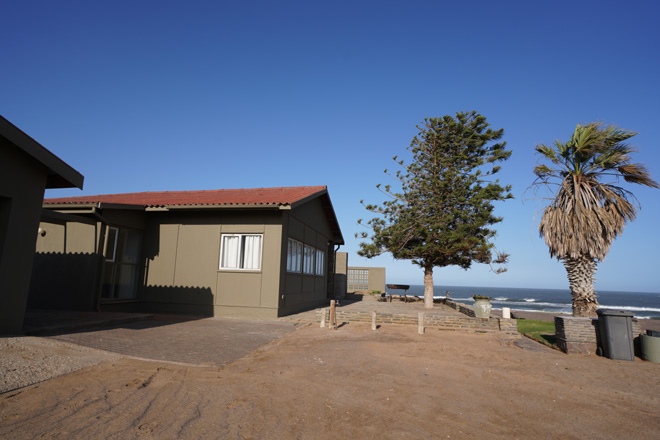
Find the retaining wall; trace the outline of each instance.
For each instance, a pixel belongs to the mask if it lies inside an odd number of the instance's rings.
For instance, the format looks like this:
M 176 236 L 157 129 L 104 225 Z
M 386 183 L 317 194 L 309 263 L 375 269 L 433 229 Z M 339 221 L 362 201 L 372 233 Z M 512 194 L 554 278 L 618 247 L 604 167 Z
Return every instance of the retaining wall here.
M 471 317 L 475 317 L 474 309 L 470 306 L 462 303 L 455 302 L 449 299 L 441 299 L 440 302 L 452 308 L 453 308 L 461 313 Z
M 597 318 L 590 318 L 563 316 L 555 316 L 555 333 L 557 340 L 558 347 L 567 354 L 583 354 L 587 355 L 596 354 L 600 339 L 599 326 Z M 641 332 L 641 326 L 638 320 L 633 318 L 632 325 L 633 337 L 637 346 Z
M 471 317 L 434 315 L 429 312 L 424 312 L 424 326 L 442 330 L 487 333 L 491 333 L 507 339 L 519 339 L 520 335 L 517 330 L 517 321 L 513 319 L 494 318 L 486 319 L 474 318 L 474 313 L 470 307 Z M 391 324 L 418 325 L 418 318 L 417 314 L 376 313 L 376 325 Z M 372 312 L 344 311 L 336 308 L 336 319 L 337 323 L 346 322 L 359 322 L 372 323 Z M 321 321 L 322 313 L 326 313 L 326 322 L 329 322 L 329 308 L 317 310 L 318 321 Z

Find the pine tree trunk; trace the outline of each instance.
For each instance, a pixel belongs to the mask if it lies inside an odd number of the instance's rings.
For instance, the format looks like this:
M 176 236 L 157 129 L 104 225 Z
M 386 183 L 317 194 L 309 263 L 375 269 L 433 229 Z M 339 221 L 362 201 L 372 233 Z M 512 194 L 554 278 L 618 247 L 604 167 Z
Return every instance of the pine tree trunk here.
M 568 258 L 562 259 L 566 269 L 569 281 L 572 298 L 573 317 L 597 317 L 596 311 L 599 305 L 593 284 L 595 273 L 597 269 L 597 265 L 594 259 L 586 256 L 581 256 L 578 258 Z
M 433 298 L 433 266 L 429 267 L 424 267 L 424 307 L 427 309 L 432 309 L 434 305 Z

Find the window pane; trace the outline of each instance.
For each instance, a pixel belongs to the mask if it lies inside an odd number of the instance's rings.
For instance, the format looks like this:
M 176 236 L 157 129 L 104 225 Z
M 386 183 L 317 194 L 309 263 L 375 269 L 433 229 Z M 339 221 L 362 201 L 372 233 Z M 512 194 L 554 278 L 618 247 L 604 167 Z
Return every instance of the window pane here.
M 105 253 L 105 257 L 106 261 L 115 261 L 115 256 L 117 244 L 118 228 L 108 228 L 107 232 Z
M 240 251 L 240 236 L 234 235 L 223 235 L 222 244 L 222 250 L 220 268 L 238 268 L 239 255 Z
M 297 272 L 301 272 L 302 270 L 302 261 L 303 247 L 302 243 L 296 241 L 295 246 L 295 262 L 294 271 Z
M 243 258 L 241 268 L 255 270 L 260 269 L 261 255 L 261 235 L 247 235 L 243 237 Z
M 142 233 L 139 231 L 121 229 L 119 233 L 119 242 L 117 256 L 117 261 L 123 263 L 137 264 L 139 261 L 141 245 Z
M 288 238 L 287 261 L 287 271 L 292 272 L 301 272 L 302 243 L 295 240 Z
M 304 248 L 304 260 L 303 269 L 304 273 L 309 274 L 313 274 L 314 268 L 314 256 L 315 250 L 311 246 L 305 245 Z
M 117 266 L 118 271 L 116 281 L 116 298 L 136 298 L 137 277 L 138 275 L 137 266 L 120 264 Z
M 324 260 L 325 254 L 323 251 L 317 249 L 316 254 L 316 275 L 321 275 L 321 276 L 325 274 L 325 264 Z
M 292 270 L 293 272 L 293 254 L 294 242 L 290 239 L 288 239 L 287 254 L 287 271 L 291 272 Z
M 104 269 L 104 280 L 102 288 L 101 298 L 113 298 L 115 294 L 115 277 L 116 265 L 111 262 L 106 262 Z

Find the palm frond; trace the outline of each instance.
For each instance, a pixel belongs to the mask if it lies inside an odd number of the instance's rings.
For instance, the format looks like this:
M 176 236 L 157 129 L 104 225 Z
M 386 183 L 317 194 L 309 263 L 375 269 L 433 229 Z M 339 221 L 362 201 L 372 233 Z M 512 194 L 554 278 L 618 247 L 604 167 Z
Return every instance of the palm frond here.
M 549 248 L 551 255 L 560 259 L 586 257 L 603 260 L 615 238 L 622 233 L 625 224 L 636 217 L 636 208 L 633 193 L 611 183 L 602 183 L 603 176 L 621 177 L 627 182 L 658 188 L 659 184 L 651 178 L 649 172 L 642 164 L 632 163 L 630 155 L 635 149 L 624 142 L 637 133 L 595 122 L 584 125 L 577 125 L 569 140 L 564 143 L 556 141 L 553 149 L 542 144 L 535 147 L 536 151 L 554 163 L 561 162 L 564 171 L 559 171 L 541 163 L 534 168 L 537 178 L 533 185 L 547 185 L 554 179 L 561 179 L 560 185 L 551 202 L 544 211 L 539 224 L 539 231 Z
M 650 174 L 644 165 L 637 163 L 632 164 L 627 163 L 616 168 L 617 170 L 627 182 L 639 184 L 655 188 L 660 188 L 660 185 L 650 177 Z

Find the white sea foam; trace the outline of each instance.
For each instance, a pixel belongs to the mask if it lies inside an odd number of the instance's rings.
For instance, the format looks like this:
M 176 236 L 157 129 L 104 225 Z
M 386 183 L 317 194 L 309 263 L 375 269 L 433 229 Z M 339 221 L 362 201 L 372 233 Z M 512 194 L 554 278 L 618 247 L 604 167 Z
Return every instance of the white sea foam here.
M 642 312 L 656 312 L 660 313 L 660 308 L 646 307 L 624 306 L 618 306 L 602 305 L 601 303 L 600 307 L 601 309 L 622 310 Z
M 463 287 L 441 286 L 436 289 L 435 298 L 444 299 L 446 290 L 450 292 L 450 298 L 454 301 L 469 305 L 473 304 L 472 294 L 492 297 L 493 308 L 500 309 L 507 306 L 513 310 L 520 310 L 553 313 L 571 313 L 572 309 L 570 291 L 563 289 L 536 289 L 504 288 Z M 660 302 L 658 293 L 614 292 L 599 291 L 600 308 L 629 311 L 639 318 L 649 318 L 660 319 Z M 414 286 L 419 292 L 423 292 L 423 286 Z M 622 306 L 615 304 L 627 304 Z

